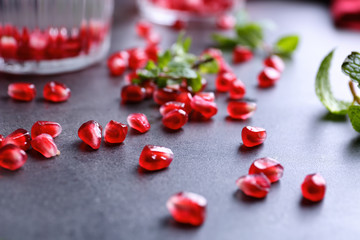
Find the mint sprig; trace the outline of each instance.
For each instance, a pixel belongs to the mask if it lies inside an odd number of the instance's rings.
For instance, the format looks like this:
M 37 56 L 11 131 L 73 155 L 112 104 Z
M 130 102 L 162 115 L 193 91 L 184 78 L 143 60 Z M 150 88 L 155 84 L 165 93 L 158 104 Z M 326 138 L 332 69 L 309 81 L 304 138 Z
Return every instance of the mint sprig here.
M 288 35 L 283 37 L 282 37 L 275 43 L 274 48 L 274 53 L 285 58 L 289 58 L 297 48 L 299 41 L 299 36 L 295 35 Z
M 343 64 L 342 63 L 342 68 L 343 72 L 347 75 L 354 81 L 358 82 L 359 87 L 360 85 L 360 53 L 356 52 L 352 52 L 345 60 Z

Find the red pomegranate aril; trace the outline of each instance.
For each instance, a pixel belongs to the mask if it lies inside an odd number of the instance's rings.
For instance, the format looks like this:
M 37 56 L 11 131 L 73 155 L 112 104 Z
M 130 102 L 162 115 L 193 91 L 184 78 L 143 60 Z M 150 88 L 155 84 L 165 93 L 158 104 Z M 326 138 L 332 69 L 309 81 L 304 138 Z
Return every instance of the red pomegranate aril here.
M 60 135 L 62 131 L 62 128 L 60 124 L 56 122 L 44 121 L 36 121 L 32 127 L 31 131 L 31 135 L 32 139 L 33 139 L 41 134 L 45 133 L 50 135 L 50 136 L 54 138 Z
M 232 60 L 233 58 L 233 63 L 243 63 L 248 61 L 252 59 L 253 57 L 253 52 L 248 47 L 242 46 L 237 46 L 233 51 L 233 55 Z
M 180 93 L 176 98 L 176 101 L 179 102 L 183 103 L 185 104 L 184 109 L 187 113 L 190 113 L 192 109 L 191 105 L 192 97 L 191 93 L 185 92 Z
M 67 101 L 70 97 L 71 95 L 71 90 L 64 84 L 58 82 L 52 81 L 50 82 L 49 82 L 44 86 L 43 93 L 44 99 L 48 101 L 56 103 L 63 102 Z
M 129 53 L 126 51 L 118 51 L 114 53 L 108 58 L 108 62 L 107 62 L 109 69 L 110 67 L 109 61 L 110 63 L 112 59 L 116 58 L 120 58 L 125 60 L 127 65 L 129 57 Z
M 173 23 L 171 27 L 175 30 L 178 31 L 180 31 L 186 28 L 187 26 L 186 22 L 182 20 L 178 20 L 180 19 L 177 20 Z
M 184 110 L 185 108 L 185 103 L 173 101 L 169 101 L 171 102 L 168 102 L 162 105 L 159 110 L 161 115 L 164 116 L 168 113 L 172 111 L 173 110 L 177 109 L 181 109 Z
M 236 182 L 236 184 L 243 193 L 248 196 L 256 198 L 262 198 L 266 197 L 266 196 L 270 190 L 271 184 L 269 180 L 264 174 L 260 173 L 261 174 L 256 174 L 246 175 L 239 178 Z
M 26 151 L 30 148 L 31 143 L 31 139 L 30 135 L 28 131 L 24 129 L 18 129 L 16 130 L 7 136 L 3 142 L 3 146 L 10 144 L 16 145 L 17 146 L 23 150 Z
M 162 120 L 164 126 L 168 128 L 173 130 L 177 130 L 183 127 L 188 121 L 188 115 L 184 110 L 180 109 L 175 109 L 165 114 Z
M 0 47 L 1 51 L 0 53 L 3 59 L 15 59 L 16 57 L 16 53 L 18 48 L 18 44 L 17 40 L 13 37 L 9 36 L 2 36 L 0 39 Z
M 197 226 L 201 225 L 205 221 L 206 215 L 207 200 L 202 196 L 194 193 L 188 192 L 181 192 L 176 194 L 175 194 L 169 198 L 166 205 L 168 209 L 174 220 L 180 223 L 194 225 L 192 226 Z
M 129 54 L 128 64 L 130 68 L 134 70 L 145 67 L 146 63 L 147 63 L 148 59 L 146 52 L 143 49 L 139 48 L 135 48 L 127 51 Z
M 126 75 L 125 76 L 125 82 L 128 84 L 132 84 L 133 82 L 133 80 L 138 80 L 139 78 L 139 77 L 136 71 L 132 71 L 134 72 L 131 72 Z
M 284 62 L 279 56 L 275 55 L 272 55 L 270 56 L 263 61 L 265 62 L 263 62 L 266 67 L 270 67 L 275 69 L 280 72 L 280 73 L 284 71 L 285 67 L 285 63 Z
M 108 68 L 110 72 L 111 75 L 115 76 L 119 76 L 123 74 L 126 70 L 128 65 L 128 60 L 124 59 L 120 57 L 110 57 L 108 61 Z
M 233 16 L 229 15 L 222 15 L 217 18 L 216 23 L 217 28 L 224 30 L 226 30 L 234 28 L 236 23 L 236 19 Z
M 144 133 L 150 130 L 151 127 L 146 116 L 147 115 L 145 115 L 141 113 L 133 113 L 135 114 L 131 114 L 127 117 L 127 121 L 130 127 L 140 132 L 140 133 Z
M 88 121 L 83 124 L 82 124 L 78 131 L 78 135 L 81 140 L 92 148 L 96 150 L 100 148 L 102 135 L 102 128 L 100 124 L 93 120 Z
M 225 92 L 229 91 L 232 82 L 234 82 L 237 78 L 235 74 L 231 72 L 220 72 L 217 77 L 215 82 L 216 86 L 216 90 L 220 92 Z
M 228 105 L 227 110 L 231 118 L 241 120 L 245 120 L 251 117 L 254 113 L 256 109 L 256 103 L 243 101 L 232 101 L 228 103 Z
M 150 44 L 146 47 L 145 51 L 147 55 L 148 59 L 153 61 L 156 62 L 158 61 L 158 54 L 160 50 L 157 45 L 156 45 L 153 43 L 148 43 Z
M 57 147 L 53 139 L 50 134 L 43 133 L 32 139 L 31 144 L 32 148 L 42 154 L 44 157 L 49 158 L 53 157 L 57 155 L 60 155 L 60 152 Z
M 122 143 L 125 139 L 128 131 L 128 126 L 125 124 L 111 120 L 106 126 L 105 129 L 104 134 L 104 138 L 105 142 L 109 143 L 114 144 Z
M 324 198 L 326 190 L 326 184 L 325 180 L 320 174 L 316 173 L 317 174 L 311 174 L 306 176 L 301 186 L 302 194 L 304 198 L 309 200 L 313 202 L 317 202 L 322 200 Z
M 271 183 L 277 182 L 283 175 L 284 168 L 283 167 L 278 161 L 272 158 L 266 157 L 255 160 L 250 167 L 249 172 L 249 174 L 258 174 L 262 173 L 268 178 Z
M 36 92 L 35 85 L 30 83 L 13 83 L 8 85 L 8 95 L 13 99 L 20 101 L 31 101 L 35 98 L 36 94 Z
M 138 22 L 137 21 L 136 28 L 136 34 L 137 32 L 138 36 L 146 38 L 144 37 L 147 37 L 149 35 L 152 29 L 152 24 L 149 22 L 142 20 Z
M 200 92 L 195 95 L 198 96 L 202 98 L 207 101 L 212 102 L 216 101 L 215 100 L 215 94 L 212 92 Z
M 243 82 L 239 80 L 235 80 L 237 81 L 232 82 L 229 91 L 230 99 L 237 100 L 241 99 L 245 96 L 246 92 L 246 88 Z
M 207 101 L 202 98 L 198 96 L 194 96 L 191 103 L 191 106 L 193 110 L 201 113 L 206 119 L 210 119 L 212 117 L 217 114 L 218 109 L 216 103 L 214 102 Z
M 155 90 L 153 96 L 154 101 L 158 104 L 161 105 L 165 104 L 167 102 L 171 101 L 175 101 L 178 95 L 179 95 L 179 91 L 175 89 L 167 88 L 159 88 Z
M 258 81 L 259 87 L 264 88 L 266 88 L 274 86 L 281 76 L 280 72 L 275 69 L 271 67 L 265 67 L 263 71 L 259 74 L 258 79 Z
M 247 147 L 252 147 L 257 146 L 261 144 L 266 140 L 267 134 L 266 130 L 262 128 L 258 127 L 255 127 L 247 126 L 242 129 L 242 138 L 243 144 Z
M 2 147 L 5 140 L 5 137 L 4 136 L 0 134 L 0 149 Z
M 143 149 L 139 159 L 139 165 L 143 168 L 149 171 L 155 171 L 163 169 L 168 167 L 171 163 L 174 157 L 174 155 L 170 148 L 163 147 L 150 145 L 146 145 Z
M 0 167 L 1 167 L 8 170 L 14 171 L 20 168 L 26 163 L 27 159 L 27 155 L 24 150 L 23 150 L 17 146 L 12 144 L 10 144 L 5 146 L 0 149 Z
M 122 101 L 123 103 L 127 103 L 132 102 L 132 103 L 144 101 L 146 94 L 145 89 L 137 85 L 127 85 L 122 88 L 121 95 Z
M 159 44 L 161 41 L 161 37 L 159 33 L 153 31 L 149 33 L 146 37 L 146 41 L 148 45 L 155 45 L 155 46 Z

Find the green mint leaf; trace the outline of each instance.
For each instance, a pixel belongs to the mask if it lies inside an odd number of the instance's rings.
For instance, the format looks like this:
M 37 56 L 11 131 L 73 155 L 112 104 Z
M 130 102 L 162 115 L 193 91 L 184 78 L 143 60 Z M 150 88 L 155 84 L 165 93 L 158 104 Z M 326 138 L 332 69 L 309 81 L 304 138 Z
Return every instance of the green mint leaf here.
M 166 78 L 156 78 L 155 81 L 156 85 L 160 88 L 164 88 L 168 85 L 167 84 L 168 79 Z
M 277 55 L 285 57 L 290 57 L 292 54 L 297 48 L 299 41 L 299 37 L 296 35 L 289 35 L 281 38 L 275 43 L 274 50 Z
M 316 93 L 319 99 L 323 104 L 331 113 L 339 115 L 345 115 L 351 103 L 337 100 L 333 95 L 331 89 L 331 87 L 329 77 L 329 70 L 334 51 L 333 49 L 326 57 L 325 57 L 320 66 L 316 77 L 316 84 L 315 82 Z
M 154 62 L 150 60 L 147 64 L 144 69 L 138 71 L 138 76 L 141 78 L 149 79 L 150 78 L 155 78 L 159 76 L 160 71 Z
M 148 61 L 147 65 L 145 67 L 146 70 L 150 71 L 156 69 L 157 69 L 157 67 L 155 63 L 151 60 L 149 61 Z
M 217 44 L 219 48 L 226 49 L 233 49 L 238 43 L 236 39 L 224 36 L 220 34 L 214 34 L 213 33 L 212 38 Z
M 201 90 L 202 86 L 201 80 L 202 78 L 200 74 L 197 74 L 196 78 L 187 79 L 187 85 L 191 87 L 193 92 L 197 92 Z
M 167 67 L 168 69 L 167 73 L 170 78 L 196 78 L 197 76 L 197 74 L 195 70 L 191 69 L 191 66 L 185 62 L 177 62 L 173 61 L 169 63 Z
M 360 106 L 356 105 L 353 105 L 349 107 L 348 112 L 349 117 L 353 127 L 357 132 L 360 132 Z
M 344 73 L 350 77 L 353 81 L 357 81 L 360 88 L 360 53 L 356 52 L 352 52 L 345 60 L 343 64 L 342 65 L 342 69 Z
M 214 74 L 218 73 L 220 68 L 216 60 L 214 58 L 212 61 L 204 63 L 199 66 L 199 69 L 200 73 L 205 74 Z M 204 55 L 205 59 L 208 58 L 213 58 L 210 55 L 206 54 Z
M 248 23 L 244 25 L 240 25 L 236 26 L 237 39 L 238 45 L 242 45 L 247 46 L 253 49 L 255 49 L 263 43 L 263 37 L 264 39 L 263 33 L 263 29 L 259 24 L 255 23 Z
M 168 50 L 163 53 L 163 54 L 158 57 L 158 65 L 160 69 L 161 67 L 161 69 L 168 65 L 169 62 L 171 61 L 172 57 L 170 50 Z
M 183 43 L 182 45 L 185 52 L 188 53 L 190 49 L 192 42 L 191 38 L 189 37 L 187 37 L 183 42 Z

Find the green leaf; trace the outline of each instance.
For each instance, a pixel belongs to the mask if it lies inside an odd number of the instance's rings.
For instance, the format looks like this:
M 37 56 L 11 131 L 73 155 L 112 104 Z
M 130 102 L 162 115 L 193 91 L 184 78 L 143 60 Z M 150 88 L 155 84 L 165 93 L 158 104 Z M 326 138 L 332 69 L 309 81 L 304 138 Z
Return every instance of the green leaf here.
M 167 74 L 172 78 L 196 78 L 197 76 L 197 74 L 195 70 L 191 69 L 190 65 L 186 64 L 188 63 L 180 62 L 175 62 L 173 61 L 168 64 L 168 69 Z
M 185 52 L 189 52 L 191 45 L 192 41 L 190 37 L 187 37 L 184 41 L 182 45 Z
M 219 68 L 220 68 L 216 60 L 214 58 L 212 61 L 204 63 L 199 66 L 199 69 L 200 73 L 205 74 L 215 74 L 219 72 Z M 210 55 L 206 54 L 204 55 L 205 59 L 208 58 L 213 58 Z
M 187 84 L 192 88 L 193 92 L 197 92 L 201 90 L 202 86 L 201 80 L 202 78 L 200 74 L 199 75 L 198 73 L 196 78 L 188 79 L 187 80 Z
M 167 86 L 167 80 L 169 79 L 165 78 L 157 78 L 155 81 L 155 82 L 159 88 L 163 88 Z
M 316 77 L 316 84 L 315 82 L 316 93 L 319 99 L 323 104 L 331 113 L 339 115 L 345 115 L 351 103 L 337 100 L 333 95 L 331 89 L 331 87 L 329 77 L 329 70 L 334 51 L 333 49 L 326 57 L 325 57 L 320 66 Z
M 347 57 L 342 65 L 342 69 L 344 73 L 350 77 L 353 81 L 357 81 L 360 88 L 360 53 L 356 52 L 352 52 L 351 55 L 350 55 Z
M 215 42 L 217 42 L 218 47 L 224 49 L 233 49 L 238 43 L 236 39 L 224 36 L 220 34 L 214 34 L 213 33 L 212 38 Z
M 360 132 L 360 106 L 358 105 L 353 105 L 349 107 L 348 112 L 349 117 L 353 127 L 357 132 Z
M 236 26 L 237 40 L 238 45 L 242 45 L 247 46 L 253 49 L 255 49 L 263 43 L 263 29 L 259 24 L 255 23 L 248 23 L 244 25 L 240 25 Z
M 160 71 L 154 62 L 150 60 L 147 64 L 144 69 L 138 71 L 138 73 L 139 77 L 147 79 L 151 78 L 155 78 L 159 76 Z
M 163 54 L 159 56 L 158 61 L 158 65 L 160 69 L 161 67 L 161 69 L 168 65 L 169 62 L 171 61 L 172 57 L 170 50 L 168 50 L 163 53 Z
M 296 35 L 289 35 L 281 38 L 276 42 L 274 48 L 275 54 L 286 57 L 290 57 L 292 54 L 297 48 L 299 41 L 299 37 Z

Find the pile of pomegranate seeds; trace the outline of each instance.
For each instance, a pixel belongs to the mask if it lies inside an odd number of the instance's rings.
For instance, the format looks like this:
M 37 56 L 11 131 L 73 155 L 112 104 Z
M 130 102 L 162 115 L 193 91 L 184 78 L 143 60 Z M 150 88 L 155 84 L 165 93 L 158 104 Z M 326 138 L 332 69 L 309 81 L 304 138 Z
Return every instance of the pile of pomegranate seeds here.
M 306 176 L 301 186 L 302 193 L 304 198 L 311 201 L 316 202 L 320 201 L 324 198 L 326 189 L 326 183 L 323 177 L 319 174 L 311 174 Z
M 272 55 L 265 59 L 263 63 L 264 63 L 265 68 L 260 73 L 258 76 L 258 83 L 259 87 L 264 88 L 266 88 L 274 86 L 279 79 L 280 79 L 282 71 L 285 69 L 285 65 L 282 59 L 276 55 Z
M 133 113 L 135 114 L 131 114 L 127 117 L 127 121 L 130 127 L 136 130 L 141 133 L 144 133 L 150 130 L 151 127 L 146 115 L 145 115 L 141 113 Z
M 242 134 L 241 132 L 243 144 L 247 147 L 252 147 L 257 146 L 263 143 L 264 143 L 265 140 L 267 136 L 267 133 L 265 129 L 259 127 L 255 127 L 247 126 L 242 129 Z
M 192 226 L 197 226 L 201 225 L 205 221 L 206 215 L 207 200 L 202 196 L 195 193 L 187 192 L 180 192 L 170 197 L 166 204 L 167 207 L 174 220 L 180 223 L 194 225 Z
M 163 147 L 150 145 L 146 145 L 143 149 L 139 159 L 139 165 L 143 168 L 149 171 L 155 171 L 163 169 L 168 167 L 171 163 L 174 157 L 174 155 L 170 148 Z
M 102 128 L 100 124 L 93 120 L 89 120 L 91 121 L 86 122 L 79 127 L 78 131 L 78 135 L 81 140 L 89 146 L 95 150 L 99 149 L 101 144 L 102 136 Z
M 250 48 L 243 46 L 238 46 L 234 48 L 233 53 L 232 59 L 234 64 L 243 63 L 249 61 L 253 58 L 253 53 Z
M 12 99 L 20 101 L 31 101 L 35 98 L 36 94 L 36 92 L 35 85 L 30 83 L 13 83 L 8 85 L 8 94 Z

